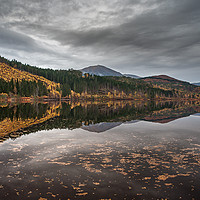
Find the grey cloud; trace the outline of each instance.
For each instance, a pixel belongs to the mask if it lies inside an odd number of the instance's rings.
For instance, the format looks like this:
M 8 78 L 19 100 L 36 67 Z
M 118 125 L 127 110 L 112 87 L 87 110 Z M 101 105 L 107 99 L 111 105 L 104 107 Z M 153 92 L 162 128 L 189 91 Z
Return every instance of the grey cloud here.
M 194 69 L 198 75 L 200 72 L 200 36 L 200 0 L 145 0 L 115 0 L 111 1 L 105 0 L 100 1 L 90 0 L 60 0 L 56 1 L 50 0 L 37 0 L 33 1 L 29 0 L 0 0 L 0 24 L 4 29 L 0 29 L 0 37 L 1 47 L 32 52 L 39 52 L 44 55 L 41 61 L 43 66 L 46 57 L 46 63 L 51 64 L 48 59 L 52 57 L 56 58 L 51 62 L 56 66 L 56 62 L 59 69 L 61 65 L 77 68 L 92 64 L 102 64 L 110 66 L 115 69 L 123 70 L 128 73 L 134 73 L 135 71 L 140 75 L 147 73 L 151 74 L 157 71 L 161 73 L 167 71 L 174 75 L 179 74 L 180 69 L 185 71 Z M 189 80 L 197 75 L 190 75 Z M 46 46 L 40 44 L 41 40 Z M 40 63 L 39 57 L 37 63 Z
M 0 42 L 1 48 L 4 47 L 4 48 L 13 49 L 21 50 L 26 51 L 30 51 L 35 52 L 33 51 L 38 51 L 39 48 L 33 39 L 23 34 L 15 32 L 15 31 L 8 30 L 3 28 L 0 28 Z
M 64 45 L 84 46 L 98 45 L 107 47 L 108 46 L 114 46 L 112 47 L 121 46 L 129 46 L 138 47 L 146 49 L 165 49 L 169 51 L 181 49 L 200 42 L 200 36 L 199 38 L 200 29 L 197 25 L 193 20 L 195 11 L 190 9 L 191 6 L 185 3 L 186 8 L 181 10 L 177 9 L 178 5 L 173 9 L 166 13 L 167 5 L 164 4 L 164 6 L 160 8 L 160 13 L 158 14 L 154 11 L 145 13 L 123 24 L 118 25 L 114 25 L 110 27 L 102 28 L 92 28 L 86 31 L 80 30 L 60 30 L 56 31 L 52 30 L 53 38 L 54 39 L 60 42 Z M 200 21 L 200 14 L 197 13 L 195 19 L 196 21 L 198 18 L 198 24 Z M 183 16 L 183 12 L 189 12 L 190 14 Z M 197 6 L 198 8 L 199 4 L 198 2 Z
M 68 59 L 72 61 L 72 63 L 74 62 L 74 58 L 70 55 L 66 55 L 65 53 L 59 53 L 55 50 L 50 48 L 46 48 L 32 38 L 21 33 L 14 31 L 2 28 L 0 28 L 0 49 L 5 49 L 0 51 L 5 52 L 12 52 L 13 56 L 14 57 L 10 59 L 17 58 L 15 57 L 19 56 L 20 51 L 23 56 L 24 54 L 24 58 L 28 58 L 33 57 L 33 53 L 35 58 L 39 57 L 39 61 L 38 64 L 40 65 L 44 65 L 45 67 L 44 62 L 47 62 L 46 63 L 46 67 L 47 65 L 51 66 L 55 66 L 57 61 L 59 64 L 58 60 L 65 60 L 65 63 Z M 31 64 L 32 60 L 28 61 L 28 59 L 26 62 Z M 37 54 L 40 55 L 42 54 L 44 56 L 37 56 Z M 46 57 L 45 61 L 43 57 Z M 60 65 L 61 68 L 64 65 Z M 48 62 L 51 60 L 51 63 Z M 77 60 L 81 61 L 78 59 L 77 59 Z
M 35 53 L 52 54 L 56 54 L 56 52 L 52 49 L 48 49 L 41 45 L 39 41 L 37 41 L 31 37 L 21 33 L 14 31 L 8 29 L 0 28 L 0 47 L 3 48 L 11 50 L 18 50 L 31 53 Z

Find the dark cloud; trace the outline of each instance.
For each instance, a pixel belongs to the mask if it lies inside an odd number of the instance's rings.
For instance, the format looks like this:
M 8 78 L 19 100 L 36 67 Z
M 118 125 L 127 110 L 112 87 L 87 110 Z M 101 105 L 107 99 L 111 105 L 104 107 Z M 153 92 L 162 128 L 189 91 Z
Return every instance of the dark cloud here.
M 159 8 L 159 13 L 153 11 L 144 13 L 137 17 L 129 20 L 129 21 L 119 25 L 115 24 L 111 26 L 104 28 L 92 28 L 86 31 L 82 30 L 52 30 L 53 38 L 61 43 L 61 44 L 66 45 L 70 44 L 77 47 L 82 46 L 89 46 L 94 45 L 108 47 L 112 47 L 131 46 L 149 50 L 154 49 L 163 49 L 167 51 L 180 50 L 184 48 L 192 46 L 200 42 L 200 28 L 196 26 L 200 21 L 200 12 L 196 12 L 198 7 L 199 7 L 200 3 L 197 3 L 196 7 L 191 3 L 185 3 L 185 8 L 180 9 L 179 7 L 182 2 L 183 5 L 183 2 L 177 1 L 177 5 L 172 4 L 174 6 L 170 11 L 166 12 L 168 5 L 165 4 Z M 196 9 L 191 9 L 191 7 L 195 7 Z
M 41 51 L 45 51 L 45 49 L 41 49 L 41 47 L 39 47 L 33 39 L 23 34 L 15 32 L 16 31 L 9 30 L 2 28 L 0 30 L 0 42 L 1 48 L 3 47 L 16 50 L 21 50 L 30 52 Z
M 193 80 L 198 81 L 197 73 L 200 73 L 200 13 L 200 0 L 134 0 L 116 0 L 110 1 L 104 0 L 100 1 L 94 0 L 60 0 L 56 1 L 50 0 L 40 0 L 36 1 L 26 0 L 0 0 L 1 7 L 0 8 L 0 39 L 1 47 L 6 53 L 6 49 L 12 49 L 8 56 L 16 56 L 13 50 L 22 51 L 20 58 L 30 58 L 31 53 L 38 53 L 41 55 L 33 59 L 35 63 L 43 66 L 48 65 L 60 68 L 63 66 L 77 68 L 94 64 L 104 64 L 122 72 L 131 73 L 135 73 L 142 75 L 165 73 L 187 80 Z M 31 58 L 29 63 L 34 63 Z

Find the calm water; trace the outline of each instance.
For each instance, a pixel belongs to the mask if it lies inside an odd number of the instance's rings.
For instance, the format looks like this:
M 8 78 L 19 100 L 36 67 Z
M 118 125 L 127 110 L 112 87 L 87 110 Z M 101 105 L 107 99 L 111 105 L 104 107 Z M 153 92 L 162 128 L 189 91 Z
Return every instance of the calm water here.
M 35 104 L 5 105 L 0 106 L 0 186 L 0 199 L 71 199 L 128 199 L 200 199 L 200 113 L 200 104 L 196 102 L 133 102 L 83 103 L 57 103 Z

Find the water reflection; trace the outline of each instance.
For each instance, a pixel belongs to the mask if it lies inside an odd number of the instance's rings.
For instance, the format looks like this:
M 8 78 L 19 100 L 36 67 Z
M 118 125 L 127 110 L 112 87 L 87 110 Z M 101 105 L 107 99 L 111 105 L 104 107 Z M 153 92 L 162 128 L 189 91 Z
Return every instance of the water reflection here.
M 0 199 L 103 199 L 198 199 L 200 195 L 200 139 L 199 135 L 200 125 L 200 107 L 198 102 L 111 102 L 98 104 L 94 102 L 64 103 L 57 102 L 53 103 L 34 105 L 14 105 L 2 106 L 2 111 L 14 113 L 1 118 L 1 132 L 3 141 L 0 145 Z M 7 132 L 3 134 L 3 126 Z M 6 119 L 9 124 L 3 123 Z M 10 137 L 15 139 L 4 140 Z
M 25 133 L 35 132 L 41 130 L 60 129 L 64 128 L 73 129 L 82 127 L 82 129 L 94 132 L 102 132 L 120 125 L 125 122 L 134 123 L 138 120 L 142 120 L 160 123 L 167 123 L 176 119 L 200 112 L 200 102 L 156 102 L 152 101 L 144 102 L 136 101 L 138 102 L 128 101 L 115 101 L 113 102 L 98 103 L 96 102 L 58 102 L 27 104 L 29 103 L 13 105 L 0 105 L 0 141 L 4 141 L 10 137 L 15 138 Z

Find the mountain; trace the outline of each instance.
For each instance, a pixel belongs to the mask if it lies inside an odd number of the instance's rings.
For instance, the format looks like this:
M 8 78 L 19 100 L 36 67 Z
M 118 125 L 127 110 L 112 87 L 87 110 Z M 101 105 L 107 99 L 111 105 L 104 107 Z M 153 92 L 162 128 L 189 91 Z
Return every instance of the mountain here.
M 159 75 L 157 76 L 153 76 L 141 78 L 141 80 L 142 80 L 151 84 L 154 88 L 158 88 L 166 90 L 171 90 L 176 91 L 180 94 L 185 94 L 185 97 L 187 97 L 187 95 L 192 95 L 192 93 L 200 93 L 200 89 L 196 86 L 188 82 L 179 80 L 169 76 L 165 75 Z
M 84 130 L 86 130 L 90 132 L 94 132 L 99 133 L 104 132 L 106 131 L 114 128 L 121 125 L 122 124 L 131 124 L 139 122 L 139 120 L 130 120 L 132 121 L 122 122 L 103 122 L 95 124 L 91 124 L 86 126 L 85 125 L 81 127 Z
M 123 76 L 132 78 L 137 79 L 142 78 L 136 75 L 128 74 L 123 74 L 114 70 L 110 69 L 110 68 L 100 65 L 94 65 L 96 66 L 91 66 L 81 69 L 80 72 L 81 70 L 83 74 L 88 73 L 92 75 L 103 76 L 119 76 L 119 77 Z
M 140 79 L 141 77 L 136 75 L 128 74 L 122 74 L 126 77 L 128 77 L 136 79 Z
M 195 114 L 192 115 L 199 116 L 200 116 L 200 113 L 197 113 Z
M 130 120 L 132 121 L 127 121 L 122 124 L 131 124 L 140 122 L 140 120 Z
M 103 76 L 124 76 L 121 73 L 116 71 L 104 66 L 100 65 L 95 65 L 97 66 L 91 66 L 84 68 L 79 71 L 81 71 L 85 74 L 86 73 L 88 73 L 92 75 Z
M 200 82 L 198 83 L 192 83 L 193 85 L 200 86 Z
M 91 124 L 87 126 L 82 126 L 81 128 L 90 132 L 95 132 L 99 133 L 104 132 L 111 129 L 121 125 L 123 123 L 121 122 L 100 122 L 102 123 L 92 124 Z

